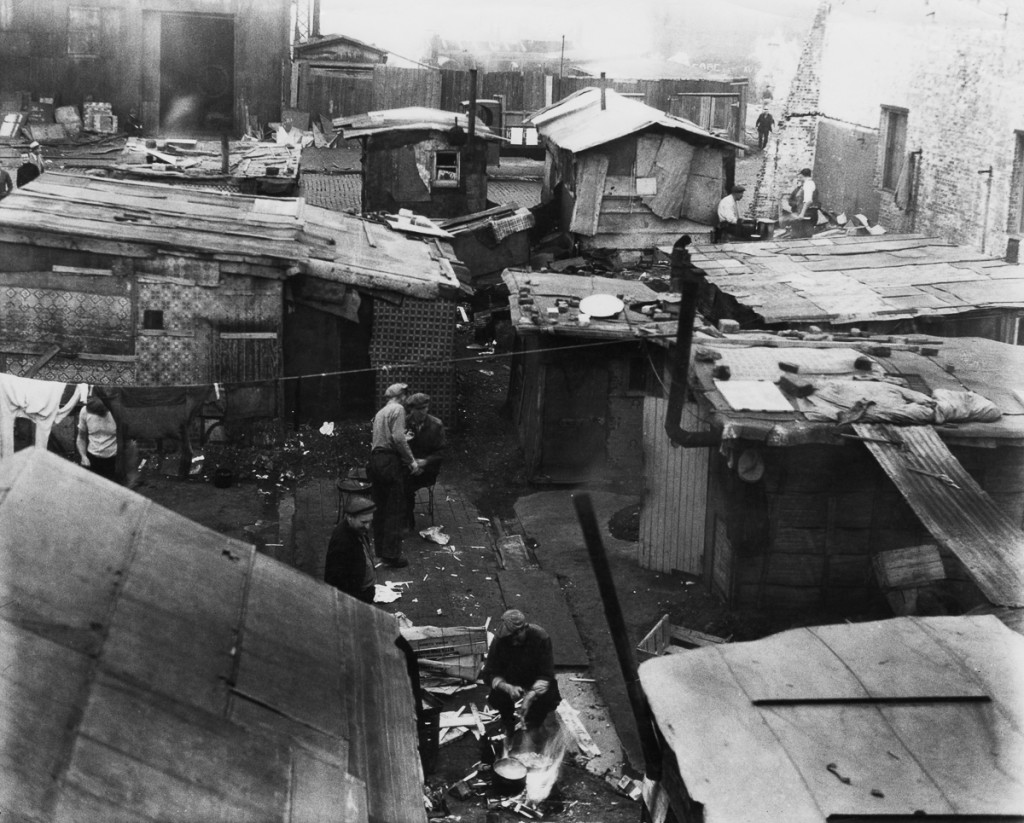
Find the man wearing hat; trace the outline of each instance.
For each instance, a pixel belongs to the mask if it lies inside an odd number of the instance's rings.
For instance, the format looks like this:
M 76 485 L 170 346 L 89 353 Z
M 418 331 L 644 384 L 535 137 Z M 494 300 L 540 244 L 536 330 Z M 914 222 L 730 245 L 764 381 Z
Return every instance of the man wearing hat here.
M 341 591 L 366 603 L 372 603 L 374 599 L 376 578 L 369 534 L 376 506 L 373 501 L 363 496 L 353 495 L 345 501 L 343 518 L 332 534 L 327 551 L 324 581 Z
M 555 674 L 551 639 L 544 629 L 528 622 L 521 610 L 511 609 L 503 614 L 496 628 L 494 640 L 490 647 L 482 675 L 484 682 L 492 688 L 487 699 L 489 704 L 499 712 L 506 732 L 510 734 L 515 730 L 517 713 L 528 732 L 534 732 L 540 728 L 549 714 L 556 708 L 561 699 Z M 522 703 L 517 711 L 516 705 L 521 699 Z
M 757 227 L 754 221 L 743 219 L 740 214 L 739 203 L 746 189 L 741 185 L 734 185 L 728 194 L 723 197 L 718 206 L 717 215 L 720 232 L 726 237 L 747 240 L 757 236 Z
M 40 144 L 34 140 L 29 145 L 29 153 L 23 156 L 24 161 L 17 171 L 16 176 L 17 187 L 20 188 L 37 178 L 44 170 L 44 161 L 42 157 Z
M 430 397 L 423 393 L 413 393 L 406 401 L 406 422 L 410 449 L 422 473 L 407 478 L 405 490 L 406 504 L 405 510 L 406 522 L 409 528 L 415 528 L 414 511 L 415 496 L 418 489 L 433 486 L 436 482 L 443 460 L 445 448 L 447 444 L 444 425 L 440 419 L 429 414 Z
M 403 383 L 394 383 L 385 392 L 386 403 L 374 417 L 372 427 L 372 448 L 367 470 L 368 479 L 373 483 L 372 495 L 376 508 L 373 518 L 373 532 L 376 551 L 386 565 L 396 568 L 407 567 L 408 561 L 402 556 L 402 533 L 405 516 L 405 472 L 417 476 L 422 470 L 411 452 L 407 439 L 404 402 L 408 395 L 408 386 Z

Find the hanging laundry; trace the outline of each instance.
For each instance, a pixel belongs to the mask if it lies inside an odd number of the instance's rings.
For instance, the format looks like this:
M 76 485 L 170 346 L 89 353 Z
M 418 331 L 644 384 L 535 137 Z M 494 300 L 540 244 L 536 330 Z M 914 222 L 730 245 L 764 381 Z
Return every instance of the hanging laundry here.
M 71 385 L 61 382 L 37 380 L 0 372 L 0 458 L 14 454 L 14 422 L 16 418 L 27 418 L 35 424 L 35 446 L 45 449 L 53 424 L 62 421 L 78 403 L 85 401 L 88 387 L 84 384 Z
M 199 411 L 204 402 L 213 395 L 213 385 L 200 386 L 96 388 L 96 393 L 110 409 L 118 426 L 118 454 L 125 454 L 125 441 L 131 439 L 144 439 L 157 441 L 158 450 L 162 450 L 162 440 L 167 439 L 178 440 L 181 444 L 180 478 L 188 476 L 191 466 L 193 453 L 188 431 L 189 425 Z

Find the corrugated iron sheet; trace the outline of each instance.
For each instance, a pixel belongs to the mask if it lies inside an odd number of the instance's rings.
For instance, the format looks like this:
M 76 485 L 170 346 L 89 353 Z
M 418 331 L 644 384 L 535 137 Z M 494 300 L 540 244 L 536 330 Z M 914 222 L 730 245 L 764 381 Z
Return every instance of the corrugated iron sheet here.
M 424 107 L 407 107 L 386 110 L 374 111 L 356 115 L 334 118 L 332 124 L 335 129 L 342 129 L 345 139 L 362 137 L 376 134 L 403 131 L 447 131 L 456 125 L 468 132 L 469 118 L 466 113 L 458 113 Z M 475 133 L 480 139 L 491 142 L 505 142 L 506 138 L 493 133 L 479 118 L 475 118 Z
M 535 125 L 542 136 L 557 147 L 576 153 L 654 127 L 675 132 L 701 143 L 741 148 L 746 146 L 717 136 L 686 119 L 673 116 L 607 89 L 604 93 L 604 109 L 601 104 L 601 89 L 587 88 L 534 113 L 526 122 Z
M 902 448 L 866 440 L 869 450 L 892 480 L 920 520 L 940 544 L 955 555 L 983 594 L 993 605 L 1024 607 L 1024 531 L 1014 525 L 965 470 L 930 426 L 894 426 L 883 424 L 854 424 L 861 437 L 902 442 Z
M 5 757 L 0 760 L 0 807 L 34 820 L 248 820 L 425 821 L 412 691 L 396 687 L 407 680 L 405 661 L 393 643 L 399 632 L 394 618 L 255 552 L 255 548 L 206 529 L 44 451 L 29 448 L 0 462 L 0 712 L 3 718 Z
M 640 682 L 688 793 L 703 808 L 706 819 L 727 823 L 821 823 L 834 817 L 869 818 L 918 814 L 964 818 L 1024 814 L 1024 644 L 1024 638 L 989 617 L 901 618 L 878 622 L 797 629 L 752 643 L 722 644 L 652 659 L 640 665 Z

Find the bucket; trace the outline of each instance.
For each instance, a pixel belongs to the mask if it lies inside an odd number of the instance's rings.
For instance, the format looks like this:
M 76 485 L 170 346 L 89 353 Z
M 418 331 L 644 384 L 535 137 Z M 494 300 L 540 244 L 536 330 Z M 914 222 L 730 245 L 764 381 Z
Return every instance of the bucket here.
M 492 769 L 494 787 L 503 793 L 518 794 L 526 787 L 527 767 L 520 761 L 513 757 L 505 757 L 495 762 Z

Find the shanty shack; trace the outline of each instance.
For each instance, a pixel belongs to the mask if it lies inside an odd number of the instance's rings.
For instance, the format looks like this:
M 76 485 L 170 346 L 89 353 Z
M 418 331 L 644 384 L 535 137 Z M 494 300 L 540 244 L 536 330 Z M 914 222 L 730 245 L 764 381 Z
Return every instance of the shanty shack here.
M 325 133 L 330 133 L 330 122 L 333 117 L 362 113 L 373 109 L 374 87 L 374 67 L 385 64 L 388 57 L 387 51 L 345 35 L 313 36 L 294 45 L 293 70 L 295 74 L 296 102 L 298 109 L 309 113 L 313 123 L 326 125 Z
M 992 616 L 890 619 L 892 620 L 799 628 L 753 642 L 721 644 L 652 659 L 639 666 L 639 682 L 662 740 L 661 780 L 649 786 L 644 799 L 653 820 L 664 820 L 666 806 L 680 823 L 714 820 L 720 823 L 822 823 L 826 821 L 915 820 L 971 821 L 1020 820 L 1024 814 L 1024 639 Z
M 732 184 L 736 150 L 745 146 L 715 135 L 688 120 L 668 114 L 608 89 L 586 88 L 539 111 L 527 120 L 536 127 L 546 150 L 547 175 L 544 181 L 543 201 L 556 203 L 563 231 L 570 233 L 581 249 L 649 249 L 671 243 L 684 234 L 710 241 L 719 203 L 726 188 Z
M 810 341 L 769 334 L 697 336 L 687 395 L 679 388 L 679 419 L 667 419 L 673 403 L 649 398 L 657 426 L 645 427 L 645 448 L 654 456 L 645 466 L 645 497 L 640 529 L 641 561 L 650 568 L 692 572 L 734 606 L 777 610 L 862 608 L 881 592 L 877 566 L 886 552 L 924 546 L 939 560 L 933 606 L 954 613 L 982 604 L 1024 605 L 1024 404 L 1015 376 L 1024 373 L 1024 349 L 978 338 L 888 338 Z M 667 420 L 680 429 L 670 440 L 662 429 Z
M 650 382 L 651 362 L 662 362 L 663 349 L 646 346 L 644 339 L 673 333 L 672 304 L 659 303 L 660 295 L 641 282 L 589 276 L 508 270 L 501 276 L 510 293 L 510 314 L 516 337 L 509 398 L 531 481 L 549 483 L 579 483 L 599 478 L 639 479 L 643 464 L 642 431 L 644 396 L 660 388 Z
M 163 0 L 141 3 L 131 0 L 109 0 L 95 4 L 54 0 L 46 3 L 4 3 L 0 20 L 5 45 L 0 51 L 0 96 L 29 92 L 41 117 L 53 122 L 53 107 L 76 106 L 88 99 L 110 103 L 114 114 L 124 123 L 134 110 L 148 134 L 242 134 L 250 116 L 264 123 L 278 119 L 285 86 L 283 68 L 289 60 L 291 3 L 286 0 Z
M 709 283 L 744 313 L 733 318 L 747 325 L 780 328 L 815 326 L 842 333 L 852 328 L 883 334 L 921 333 L 948 336 L 984 337 L 1012 344 L 1024 342 L 1020 323 L 1024 312 L 1024 266 L 940 238 L 915 235 L 852 236 L 836 233 L 811 239 L 693 246 L 691 260 L 705 272 Z
M 397 233 L 387 226 L 310 206 L 300 199 L 254 197 L 153 183 L 118 181 L 50 172 L 0 202 L 0 283 L 6 297 L 0 304 L 0 370 L 44 379 L 115 386 L 249 384 L 262 399 L 263 414 L 276 414 L 282 395 L 297 419 L 330 419 L 375 405 L 374 389 L 390 377 L 376 377 L 376 369 L 394 365 L 403 378 L 435 396 L 439 407 L 453 413 L 454 296 L 460 289 L 450 245 Z
M 5 756 L 0 762 L 0 807 L 28 820 L 136 820 L 425 821 L 414 699 L 404 657 L 395 644 L 400 632 L 394 618 L 257 552 L 254 547 L 213 532 L 41 449 L 26 449 L 0 462 L 0 587 L 5 605 L 0 625 Z
M 427 217 L 450 218 L 479 212 L 487 209 L 487 145 L 501 143 L 504 138 L 492 132 L 475 116 L 423 107 L 409 107 L 334 118 L 333 127 L 341 130 L 343 139 L 359 139 L 362 145 L 362 211 L 395 213 L 403 208 Z

